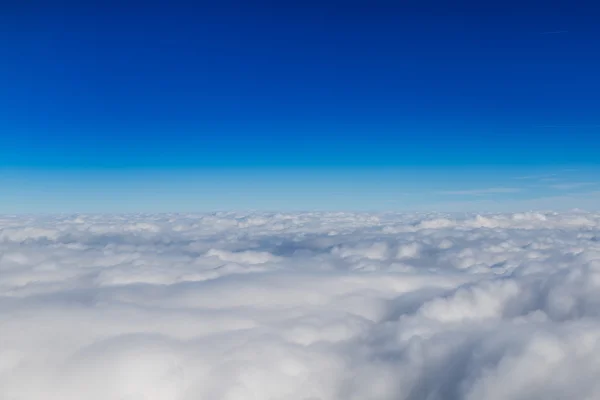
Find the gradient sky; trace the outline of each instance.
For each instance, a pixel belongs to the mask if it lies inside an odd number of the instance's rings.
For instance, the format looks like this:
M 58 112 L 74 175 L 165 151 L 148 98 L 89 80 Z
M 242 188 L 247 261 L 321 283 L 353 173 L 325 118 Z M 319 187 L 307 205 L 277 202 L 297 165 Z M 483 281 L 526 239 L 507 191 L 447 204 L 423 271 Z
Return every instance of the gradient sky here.
M 72 6 L 8 6 L 0 16 L 0 85 L 0 212 L 199 211 L 222 209 L 296 209 L 453 210 L 558 208 L 599 208 L 600 92 L 600 6 L 504 2 L 499 6 L 450 2 L 438 3 L 366 1 L 240 2 L 224 1 L 216 5 L 181 6 L 152 3 L 143 6 L 95 6 L 93 2 Z

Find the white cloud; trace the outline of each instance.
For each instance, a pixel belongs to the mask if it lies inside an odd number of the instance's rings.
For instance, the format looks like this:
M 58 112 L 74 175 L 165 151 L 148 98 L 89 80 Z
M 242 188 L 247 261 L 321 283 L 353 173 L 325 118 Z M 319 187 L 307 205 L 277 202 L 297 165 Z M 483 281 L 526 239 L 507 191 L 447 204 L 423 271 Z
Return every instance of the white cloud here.
M 286 400 L 485 399 L 599 398 L 600 318 L 600 214 L 584 212 L 533 212 L 483 215 L 426 214 L 280 213 L 242 214 L 43 217 L 0 217 L 0 399 L 14 400 L 125 399 L 129 400 L 252 399 Z
M 594 190 L 560 194 L 560 195 L 541 196 L 525 198 L 511 198 L 500 201 L 492 198 L 486 198 L 456 201 L 448 201 L 433 203 L 424 203 L 419 207 L 414 211 L 435 209 L 447 212 L 511 212 L 525 210 L 547 210 L 566 211 L 574 209 L 582 209 L 590 211 L 600 211 L 600 191 Z
M 522 180 L 529 180 L 544 181 L 553 180 L 557 179 L 558 175 L 559 174 L 538 174 L 536 175 L 528 175 L 515 177 L 515 179 Z
M 515 193 L 522 191 L 523 190 L 519 188 L 507 187 L 495 187 L 493 188 L 474 189 L 464 190 L 442 191 L 438 192 L 441 194 L 456 195 L 472 195 L 476 196 L 490 194 Z
M 561 190 L 570 190 L 593 186 L 597 185 L 597 183 L 593 182 L 574 182 L 570 183 L 563 183 L 550 185 L 551 188 Z

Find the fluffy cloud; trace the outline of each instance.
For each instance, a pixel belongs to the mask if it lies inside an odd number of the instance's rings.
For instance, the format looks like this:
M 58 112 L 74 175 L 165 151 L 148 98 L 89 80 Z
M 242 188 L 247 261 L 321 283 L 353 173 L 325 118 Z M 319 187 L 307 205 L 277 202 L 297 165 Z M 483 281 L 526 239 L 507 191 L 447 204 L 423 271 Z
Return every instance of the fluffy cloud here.
M 478 215 L 460 214 L 353 214 L 349 213 L 164 215 L 29 217 L 0 217 L 0 398 L 7 400 L 180 400 L 214 399 L 233 400 L 451 400 L 600 399 L 600 214 L 571 212 Z

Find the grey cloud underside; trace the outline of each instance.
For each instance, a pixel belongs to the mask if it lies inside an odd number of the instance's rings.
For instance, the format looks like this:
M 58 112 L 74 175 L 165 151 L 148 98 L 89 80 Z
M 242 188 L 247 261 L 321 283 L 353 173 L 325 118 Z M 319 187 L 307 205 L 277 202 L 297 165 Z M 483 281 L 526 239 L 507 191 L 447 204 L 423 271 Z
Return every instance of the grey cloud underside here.
M 0 398 L 8 400 L 193 400 L 413 400 L 600 399 L 600 214 L 574 212 L 482 215 L 308 213 L 304 214 L 241 214 L 43 217 L 0 217 Z

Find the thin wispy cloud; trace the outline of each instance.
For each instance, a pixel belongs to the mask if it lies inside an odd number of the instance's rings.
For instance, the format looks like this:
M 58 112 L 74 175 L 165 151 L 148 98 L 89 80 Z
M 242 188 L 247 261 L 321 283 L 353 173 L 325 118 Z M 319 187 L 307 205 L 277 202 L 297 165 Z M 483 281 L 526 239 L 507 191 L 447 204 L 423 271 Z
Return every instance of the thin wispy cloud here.
M 514 179 L 521 180 L 543 180 L 556 179 L 557 175 L 558 174 L 544 174 L 542 175 L 528 175 L 515 177 Z
M 475 196 L 491 194 L 516 193 L 523 190 L 519 188 L 509 187 L 495 187 L 493 188 L 474 189 L 462 190 L 457 190 L 443 191 L 437 192 L 441 194 L 454 195 L 471 195 Z
M 597 183 L 593 182 L 575 182 L 571 183 L 563 183 L 550 185 L 549 187 L 553 189 L 562 190 L 570 190 L 575 189 L 592 186 L 597 185 Z
M 526 210 L 542 210 L 563 211 L 575 209 L 583 209 L 587 210 L 600 211 L 600 190 L 589 190 L 591 191 L 569 192 L 565 191 L 557 192 L 553 195 L 541 196 L 526 198 L 499 199 L 491 197 L 479 197 L 469 198 L 458 201 L 440 201 L 436 203 L 423 204 L 417 211 L 434 209 L 441 210 L 445 212 L 512 212 Z

